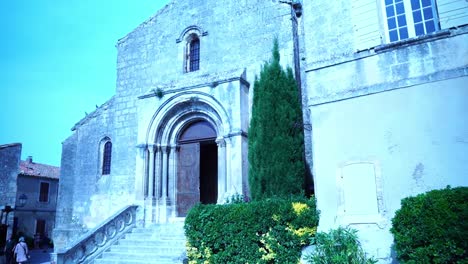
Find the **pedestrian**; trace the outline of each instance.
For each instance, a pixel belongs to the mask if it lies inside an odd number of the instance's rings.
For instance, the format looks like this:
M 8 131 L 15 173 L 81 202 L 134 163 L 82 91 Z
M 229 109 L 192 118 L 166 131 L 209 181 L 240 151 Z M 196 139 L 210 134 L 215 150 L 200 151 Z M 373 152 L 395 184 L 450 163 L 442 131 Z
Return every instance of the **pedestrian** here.
M 12 237 L 13 236 L 9 235 L 6 242 L 4 250 L 5 254 L 5 256 L 6 264 L 13 264 L 13 253 L 15 242 L 12 238 Z
M 16 261 L 18 264 L 22 264 L 27 262 L 29 258 L 29 252 L 27 244 L 26 245 L 24 237 L 20 237 L 19 240 L 18 244 L 15 246 L 14 251 L 16 257 Z

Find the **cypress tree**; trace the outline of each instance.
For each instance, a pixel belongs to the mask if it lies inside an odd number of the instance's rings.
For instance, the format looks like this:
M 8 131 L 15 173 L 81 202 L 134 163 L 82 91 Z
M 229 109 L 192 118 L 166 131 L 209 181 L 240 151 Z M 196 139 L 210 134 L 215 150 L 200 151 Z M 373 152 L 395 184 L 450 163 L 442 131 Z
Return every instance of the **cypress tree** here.
M 283 69 L 280 64 L 280 55 L 277 41 L 275 39 L 271 61 L 262 66 L 260 76 L 255 79 L 251 122 L 249 129 L 249 183 L 252 199 L 256 200 L 276 196 L 287 196 L 303 193 L 304 187 L 305 168 L 303 156 L 304 152 L 304 140 L 301 104 L 297 85 L 291 68 Z

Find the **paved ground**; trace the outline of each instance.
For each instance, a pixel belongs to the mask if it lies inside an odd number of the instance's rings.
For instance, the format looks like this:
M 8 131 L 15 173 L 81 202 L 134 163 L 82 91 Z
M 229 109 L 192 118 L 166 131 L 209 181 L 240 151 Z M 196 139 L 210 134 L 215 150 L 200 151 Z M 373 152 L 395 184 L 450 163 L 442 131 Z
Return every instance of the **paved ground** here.
M 29 263 L 30 264 L 50 264 L 50 253 L 53 253 L 53 249 L 44 250 L 40 250 L 38 249 L 36 250 L 30 250 L 31 259 Z
M 50 253 L 53 253 L 53 249 L 43 250 L 35 249 L 37 250 L 30 250 L 31 259 L 29 263 L 28 261 L 28 264 L 50 264 Z M 5 259 L 4 256 L 0 256 L 0 264 L 4 264 L 5 263 Z

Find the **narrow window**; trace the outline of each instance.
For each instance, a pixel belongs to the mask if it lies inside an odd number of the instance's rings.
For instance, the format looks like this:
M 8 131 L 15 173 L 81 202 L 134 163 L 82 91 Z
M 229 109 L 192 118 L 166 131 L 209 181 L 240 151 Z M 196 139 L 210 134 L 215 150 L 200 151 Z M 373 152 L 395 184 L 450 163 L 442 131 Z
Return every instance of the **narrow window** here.
M 188 45 L 187 64 L 188 64 L 187 71 L 190 72 L 199 70 L 200 54 L 200 41 L 198 37 L 197 36 L 193 36 L 191 40 L 189 41 Z
M 111 159 L 112 143 L 109 141 L 107 141 L 104 146 L 103 155 L 102 173 L 103 175 L 107 175 L 110 174 L 111 168 Z
M 412 37 L 428 34 L 438 30 L 437 14 L 435 6 L 435 0 L 384 0 L 386 19 L 386 25 L 388 32 L 388 38 L 390 42 L 398 41 Z
M 49 183 L 45 182 L 41 182 L 40 185 L 39 202 L 48 202 L 49 200 Z

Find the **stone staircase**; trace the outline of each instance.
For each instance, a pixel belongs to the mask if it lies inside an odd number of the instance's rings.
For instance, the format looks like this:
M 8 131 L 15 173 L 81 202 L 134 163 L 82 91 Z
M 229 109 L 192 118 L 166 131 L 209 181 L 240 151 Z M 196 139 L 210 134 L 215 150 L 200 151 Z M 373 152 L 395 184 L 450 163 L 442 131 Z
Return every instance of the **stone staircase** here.
M 127 234 L 115 244 L 111 246 L 109 250 L 105 252 L 98 258 L 93 261 L 96 264 L 166 264 L 183 263 L 183 258 L 185 255 L 185 239 L 183 226 L 184 224 L 183 219 L 178 219 L 170 223 L 153 225 L 148 227 L 137 227 L 132 230 L 131 233 Z

